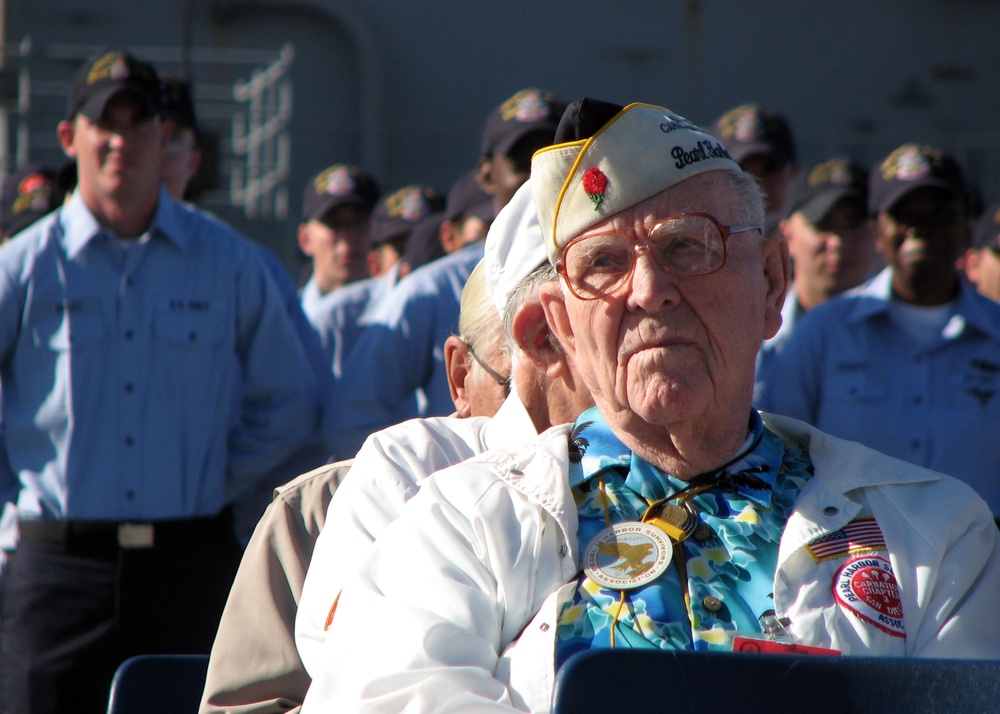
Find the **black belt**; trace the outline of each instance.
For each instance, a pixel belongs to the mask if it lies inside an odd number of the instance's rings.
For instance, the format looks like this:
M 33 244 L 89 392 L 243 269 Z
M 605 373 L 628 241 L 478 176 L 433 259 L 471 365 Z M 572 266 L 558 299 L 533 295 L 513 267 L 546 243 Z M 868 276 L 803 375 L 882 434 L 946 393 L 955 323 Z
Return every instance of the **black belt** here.
M 231 511 L 227 509 L 215 517 L 146 522 L 68 521 L 49 519 L 28 519 L 19 522 L 19 539 L 26 540 L 57 542 L 69 545 L 93 545 L 116 546 L 123 549 L 148 549 L 158 545 L 205 537 L 218 533 L 231 534 Z

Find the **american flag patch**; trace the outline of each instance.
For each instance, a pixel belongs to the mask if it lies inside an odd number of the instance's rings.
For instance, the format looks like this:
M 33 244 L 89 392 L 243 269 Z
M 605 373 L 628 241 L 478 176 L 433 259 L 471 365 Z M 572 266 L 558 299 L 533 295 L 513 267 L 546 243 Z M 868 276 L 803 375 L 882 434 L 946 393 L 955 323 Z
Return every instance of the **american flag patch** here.
M 884 537 L 877 523 L 873 517 L 866 517 L 853 520 L 841 529 L 818 538 L 807 544 L 806 548 L 816 563 L 861 552 L 887 550 Z

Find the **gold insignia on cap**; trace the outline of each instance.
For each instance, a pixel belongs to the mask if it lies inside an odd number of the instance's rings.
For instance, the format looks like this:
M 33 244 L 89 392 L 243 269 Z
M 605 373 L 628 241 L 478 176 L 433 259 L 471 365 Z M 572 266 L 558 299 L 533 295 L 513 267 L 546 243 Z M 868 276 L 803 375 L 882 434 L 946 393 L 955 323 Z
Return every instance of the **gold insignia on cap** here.
M 355 190 L 356 184 L 354 173 L 349 167 L 342 165 L 335 165 L 325 170 L 314 179 L 314 189 L 317 195 L 325 194 L 334 196 L 347 195 Z
M 88 73 L 86 83 L 90 85 L 107 78 L 118 79 L 123 79 L 128 77 L 128 66 L 122 53 L 118 52 L 110 52 L 95 61 Z
M 761 137 L 762 131 L 759 112 L 756 106 L 747 104 L 735 108 L 726 113 L 719 122 L 720 133 L 726 138 L 733 137 L 742 142 L 749 142 Z
M 47 205 L 53 189 L 44 175 L 38 174 L 33 174 L 22 179 L 18 186 L 18 195 L 13 204 L 12 213 L 16 214 L 26 210 L 44 210 Z
M 549 116 L 551 112 L 552 95 L 537 89 L 526 89 L 518 92 L 503 103 L 500 108 L 500 114 L 504 121 L 516 120 L 520 122 L 529 122 L 541 120 Z
M 848 159 L 832 159 L 816 166 L 812 169 L 808 177 L 808 186 L 813 187 L 825 183 L 829 183 L 845 185 L 851 182 L 851 175 L 849 163 Z
M 921 146 L 914 144 L 906 144 L 893 151 L 883 162 L 880 167 L 881 174 L 885 180 L 894 180 L 909 181 L 921 178 L 930 173 L 933 166 L 939 166 L 942 160 L 941 152 L 929 146 Z
M 401 189 L 388 198 L 386 202 L 387 215 L 394 217 L 398 216 L 408 221 L 413 222 L 421 219 L 430 213 L 421 188 L 412 186 Z

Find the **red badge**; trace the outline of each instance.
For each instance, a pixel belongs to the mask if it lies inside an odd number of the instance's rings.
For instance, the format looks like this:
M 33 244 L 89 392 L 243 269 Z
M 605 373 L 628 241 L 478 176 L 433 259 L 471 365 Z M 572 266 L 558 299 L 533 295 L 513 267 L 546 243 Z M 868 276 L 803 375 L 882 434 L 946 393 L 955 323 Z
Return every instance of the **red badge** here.
M 835 577 L 833 585 L 833 594 L 840 605 L 864 621 L 895 637 L 906 637 L 899 588 L 889 560 L 880 555 L 858 555 L 846 561 Z
M 789 643 L 781 643 L 764 639 L 736 636 L 733 640 L 733 651 L 738 652 L 773 654 L 840 656 L 841 652 L 835 649 Z

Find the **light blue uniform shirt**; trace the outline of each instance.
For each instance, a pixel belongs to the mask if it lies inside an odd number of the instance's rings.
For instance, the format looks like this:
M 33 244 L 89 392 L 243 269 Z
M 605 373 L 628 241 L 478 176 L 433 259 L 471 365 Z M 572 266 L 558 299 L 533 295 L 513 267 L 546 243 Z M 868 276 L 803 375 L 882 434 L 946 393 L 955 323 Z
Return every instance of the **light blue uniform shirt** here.
M 791 335 L 796 323 L 805 312 L 798 300 L 794 281 L 791 286 L 781 311 L 782 323 L 777 333 L 771 338 L 763 342 L 757 356 L 756 363 L 754 398 L 754 404 L 756 405 L 759 394 L 763 387 L 766 372 L 774 358 L 781 351 Z
M 333 446 L 336 459 L 352 457 L 369 434 L 409 418 L 448 415 L 454 412 L 443 357 L 443 345 L 448 336 L 457 333 L 461 292 L 470 274 L 483 255 L 483 245 L 482 240 L 419 268 L 400 280 L 377 309 L 366 315 L 364 331 L 345 363 L 342 376 L 335 380 L 330 408 L 324 418 L 324 430 Z
M 371 320 L 370 316 L 376 311 L 380 301 L 384 300 L 398 280 L 399 268 L 398 264 L 386 274 L 354 282 L 325 294 L 320 291 L 314 276 L 302 288 L 300 297 L 302 309 L 318 336 L 326 357 L 328 370 L 336 380 L 342 376 L 346 360 L 361 336 L 365 324 Z
M 1000 306 L 962 284 L 951 315 L 939 335 L 928 344 L 915 340 L 897 323 L 891 306 L 891 272 L 886 268 L 868 283 L 809 310 L 798 322 L 792 335 L 768 368 L 756 404 L 759 409 L 799 418 L 833 435 L 859 442 L 891 455 L 956 477 L 972 486 L 989 504 L 995 514 L 1000 514 L 1000 375 Z
M 69 204 L 20 234 L 0 251 L 0 368 L 3 387 L 3 417 L 9 466 L 4 495 L 16 491 L 19 517 L 136 521 L 209 516 L 248 491 L 304 443 L 316 426 L 319 408 L 316 382 L 274 282 L 250 242 L 223 225 L 178 204 L 162 189 L 150 232 L 136 241 L 123 242 L 103 231 L 77 193 Z M 11 472 L 20 483 L 9 484 Z

